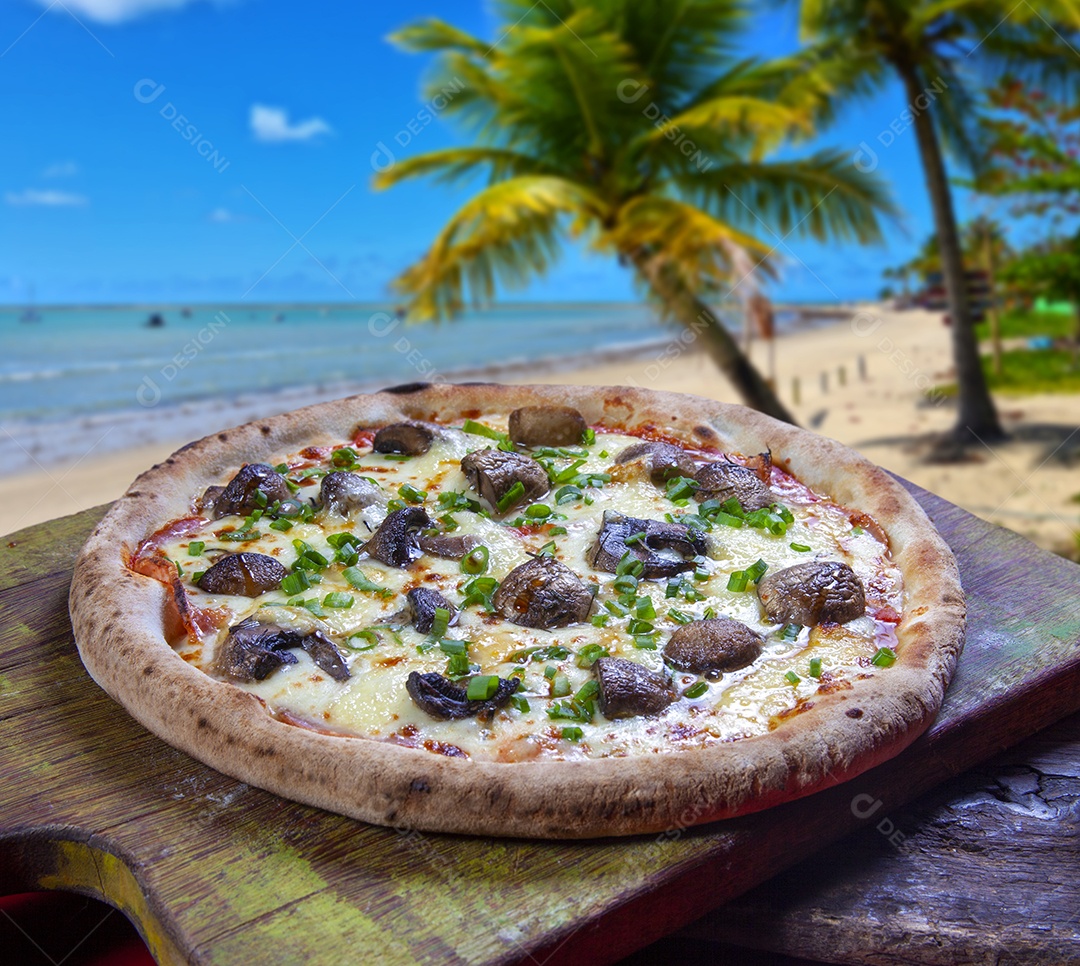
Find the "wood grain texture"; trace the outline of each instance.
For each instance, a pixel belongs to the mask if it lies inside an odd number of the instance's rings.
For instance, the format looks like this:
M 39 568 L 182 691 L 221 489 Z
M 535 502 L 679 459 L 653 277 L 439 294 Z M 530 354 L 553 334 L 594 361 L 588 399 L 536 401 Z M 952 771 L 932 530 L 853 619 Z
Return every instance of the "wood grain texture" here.
M 611 962 L 700 916 L 871 820 L 851 807 L 866 796 L 886 812 L 1080 707 L 1080 569 L 925 493 L 916 494 L 958 554 L 971 614 L 967 648 L 939 719 L 905 754 L 845 786 L 744 819 L 702 827 L 675 827 L 660 836 L 618 841 L 552 843 L 473 839 L 376 828 L 280 799 L 211 771 L 145 732 L 87 678 L 75 653 L 65 608 L 70 562 L 103 508 L 15 534 L 0 549 L 0 740 L 7 751 L 0 771 L 0 887 L 9 891 L 47 887 L 79 890 L 113 902 L 136 922 L 160 963 L 335 963 L 358 956 L 398 963 Z
M 1042 966 L 1080 962 L 1080 715 L 1075 715 L 939 787 L 911 806 L 875 814 L 868 827 L 737 899 L 679 933 L 681 939 L 722 943 L 832 963 L 878 966 Z

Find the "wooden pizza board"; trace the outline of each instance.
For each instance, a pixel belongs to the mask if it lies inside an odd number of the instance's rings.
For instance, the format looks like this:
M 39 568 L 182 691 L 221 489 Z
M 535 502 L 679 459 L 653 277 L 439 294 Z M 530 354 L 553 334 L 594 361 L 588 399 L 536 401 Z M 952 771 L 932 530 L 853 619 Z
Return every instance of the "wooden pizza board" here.
M 456 837 L 374 827 L 287 801 L 210 770 L 140 728 L 85 675 L 72 639 L 66 600 L 73 556 L 105 509 L 98 508 L 11 535 L 0 546 L 0 736 L 5 752 L 0 772 L 0 889 L 13 892 L 43 888 L 76 890 L 111 902 L 134 920 L 159 963 L 274 964 L 374 961 L 391 963 L 610 962 L 678 928 L 903 802 L 1080 708 L 1080 568 L 913 486 L 912 490 L 956 552 L 969 601 L 968 642 L 943 710 L 929 732 L 901 756 L 841 787 L 746 818 L 641 838 L 562 843 Z

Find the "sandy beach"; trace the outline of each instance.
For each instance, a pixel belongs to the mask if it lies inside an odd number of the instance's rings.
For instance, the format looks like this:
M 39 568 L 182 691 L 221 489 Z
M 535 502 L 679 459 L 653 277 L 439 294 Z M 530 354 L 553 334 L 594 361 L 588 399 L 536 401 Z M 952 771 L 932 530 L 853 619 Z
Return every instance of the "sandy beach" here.
M 950 401 L 927 392 L 950 378 L 949 336 L 939 313 L 890 311 L 866 305 L 845 321 L 778 337 L 773 348 L 775 375 L 781 394 L 803 425 L 855 448 L 871 460 L 993 522 L 1020 532 L 1048 549 L 1075 554 L 1080 523 L 1080 481 L 1073 467 L 1080 459 L 1080 396 L 1049 395 L 997 400 L 1011 441 L 972 451 L 963 463 L 938 464 L 926 462 L 927 435 L 950 427 L 955 415 Z M 115 499 L 139 473 L 191 439 L 252 419 L 366 388 L 345 385 L 126 414 L 82 423 L 49 440 L 46 459 L 39 440 L 6 430 L 5 448 L 17 452 L 27 469 L 0 478 L 0 532 L 6 533 Z M 550 360 L 505 371 L 461 374 L 461 378 L 494 378 L 513 383 L 542 382 L 582 385 L 628 385 L 690 393 L 725 401 L 738 401 L 732 389 L 688 335 L 601 359 Z M 763 372 L 770 372 L 769 346 L 755 341 L 750 353 Z

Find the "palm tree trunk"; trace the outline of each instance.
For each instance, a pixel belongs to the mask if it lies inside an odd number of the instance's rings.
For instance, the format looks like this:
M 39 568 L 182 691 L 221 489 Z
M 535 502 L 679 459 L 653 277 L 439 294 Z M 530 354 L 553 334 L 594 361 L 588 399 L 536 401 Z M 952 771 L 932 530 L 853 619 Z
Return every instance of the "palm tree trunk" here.
M 692 332 L 701 337 L 710 356 L 738 393 L 745 404 L 776 419 L 795 425 L 796 421 L 770 386 L 740 349 L 737 343 L 709 307 L 664 272 L 661 260 L 640 251 L 628 254 L 643 280 L 660 300 L 669 314 Z
M 969 442 L 972 436 L 985 441 L 1000 440 L 1004 437 L 982 368 L 968 302 L 966 281 L 954 209 L 940 144 L 929 108 L 914 112 L 914 122 L 920 155 L 933 212 L 951 321 L 952 348 L 958 388 L 958 420 L 952 434 L 961 442 Z M 914 111 L 924 92 L 914 66 L 898 63 L 897 68 L 903 80 L 908 101 Z

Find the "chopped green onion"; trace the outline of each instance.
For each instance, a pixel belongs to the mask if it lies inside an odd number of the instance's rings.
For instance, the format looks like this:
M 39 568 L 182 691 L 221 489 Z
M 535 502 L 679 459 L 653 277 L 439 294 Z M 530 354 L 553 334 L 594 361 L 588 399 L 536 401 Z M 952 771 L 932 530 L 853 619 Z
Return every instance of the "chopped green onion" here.
M 449 609 L 442 607 L 436 607 L 430 632 L 432 636 L 440 638 L 446 633 L 449 623 L 451 615 Z
M 651 620 L 657 617 L 651 597 L 642 597 L 637 600 L 635 608 L 636 617 L 645 620 Z
M 451 514 L 447 513 L 438 517 L 438 522 L 442 524 L 444 532 L 452 532 L 459 528 L 459 524 Z
M 531 709 L 529 703 L 525 697 L 517 694 L 513 694 L 510 699 L 515 709 L 523 713 L 529 713 Z
M 741 570 L 732 572 L 729 576 L 727 590 L 733 592 L 743 592 L 747 589 L 748 579 L 746 572 Z
M 281 532 L 287 532 L 292 529 L 294 524 L 287 519 L 279 518 L 269 524 L 270 529 Z
M 569 680 L 566 675 L 559 672 L 551 680 L 551 688 L 550 693 L 552 697 L 563 697 L 570 694 L 572 690 Z
M 467 676 L 471 671 L 471 667 L 468 656 L 464 651 L 458 653 L 454 653 L 449 656 L 447 664 L 447 676 L 454 680 Z
M 355 599 L 352 595 L 344 592 L 333 592 L 326 595 L 322 602 L 324 606 L 339 609 L 349 609 L 354 605 Z
M 471 575 L 479 575 L 487 571 L 490 556 L 488 548 L 484 544 L 476 547 L 463 557 L 460 566 L 462 572 Z
M 359 455 L 356 450 L 348 446 L 344 446 L 334 451 L 331 457 L 331 462 L 335 467 L 344 468 L 352 467 L 357 462 Z
M 583 736 L 583 732 L 581 728 L 577 726 L 566 726 L 561 729 L 561 737 L 566 740 L 576 742 L 580 740 Z
M 575 662 L 577 667 L 585 669 L 591 668 L 599 658 L 609 656 L 608 649 L 598 644 L 587 644 L 578 653 Z M 597 615 L 596 616 L 603 617 L 603 615 Z
M 191 573 L 191 583 L 197 585 L 206 571 L 196 571 Z
M 796 543 L 791 543 L 790 546 L 791 549 L 797 552 L 807 552 L 811 551 L 811 547 L 807 545 Z
M 594 627 L 606 627 L 608 620 L 608 615 L 602 614 L 595 614 L 591 616 L 590 621 Z
M 635 648 L 649 650 L 655 650 L 657 647 L 657 633 L 650 634 L 640 634 L 633 637 Z
M 268 502 L 266 494 L 260 489 L 256 489 L 254 492 L 253 497 L 257 506 L 262 508 L 266 507 Z
M 366 651 L 375 647 L 380 643 L 380 639 L 377 633 L 370 629 L 364 629 L 350 636 L 345 642 L 345 646 L 352 650 L 359 651 Z M 352 643 L 356 638 L 367 642 L 364 646 L 360 646 Z
M 202 555 L 205 548 L 205 541 L 193 541 L 189 544 L 188 551 L 188 555 L 191 557 L 197 557 Z
M 871 664 L 877 666 L 886 668 L 892 666 L 898 658 L 896 654 L 890 647 L 881 647 L 875 654 L 871 660 Z
M 628 593 L 634 594 L 638 586 L 638 582 L 637 578 L 629 574 L 625 574 L 616 578 L 612 585 L 615 591 L 620 594 Z
M 286 575 L 282 580 L 280 586 L 281 590 L 291 597 L 299 594 L 310 587 L 311 583 L 306 573 L 302 570 L 298 570 Z
M 583 432 L 582 441 L 583 445 L 591 445 L 595 443 L 596 437 L 595 430 L 589 427 Z
M 518 480 L 507 490 L 502 497 L 497 500 L 497 507 L 500 512 L 504 512 L 522 499 L 525 495 L 525 489 L 522 482 Z
M 550 541 L 542 546 L 537 552 L 537 556 L 544 556 L 553 557 L 557 548 L 555 541 Z
M 704 611 L 703 614 L 704 619 L 708 620 L 712 619 L 716 617 L 716 613 L 715 608 L 711 606 L 707 606 Z
M 668 499 L 673 501 L 687 499 L 693 496 L 694 492 L 699 488 L 699 484 L 692 479 L 681 476 L 677 476 L 667 481 L 666 486 L 666 495 Z
M 637 558 L 631 551 L 627 550 L 622 556 L 616 568 L 616 573 L 618 576 L 629 575 L 636 578 L 641 576 L 644 570 L 644 562 Z
M 626 616 L 629 612 L 628 608 L 617 602 L 613 601 L 608 601 L 604 603 L 605 608 L 612 614 L 618 617 Z
M 684 697 L 694 699 L 704 695 L 708 690 L 708 684 L 703 681 L 699 681 L 688 688 L 683 694 Z
M 504 435 L 493 429 L 483 424 L 470 419 L 466 419 L 462 427 L 464 432 L 472 435 L 476 435 L 492 439 L 499 440 L 503 439 Z
M 470 679 L 467 689 L 467 700 L 487 701 L 493 697 L 499 688 L 500 680 L 497 675 L 480 675 Z
M 568 531 L 565 527 L 559 526 L 552 526 L 548 531 L 549 536 L 566 535 Z
M 438 641 L 438 646 L 443 653 L 448 655 L 461 654 L 467 653 L 467 647 L 469 642 L 461 640 L 447 639 L 442 639 Z
M 566 485 L 559 488 L 555 494 L 555 501 L 557 505 L 562 505 L 582 497 L 583 492 L 579 487 L 572 485 Z
M 801 682 L 801 678 L 793 671 L 788 671 L 785 675 L 785 680 L 793 686 L 797 685 Z
M 666 616 L 680 625 L 689 623 L 693 621 L 694 617 L 691 615 L 674 608 L 669 608 Z
M 385 598 L 393 597 L 393 592 L 380 584 L 369 580 L 358 566 L 350 566 L 343 571 L 343 575 L 346 580 L 354 589 L 369 592 L 373 592 Z
M 533 519 L 544 519 L 552 515 L 552 508 L 544 504 L 535 504 L 528 507 L 525 512 L 526 517 Z
M 821 677 L 822 669 L 822 659 L 819 657 L 815 657 L 810 660 L 809 665 L 809 676 L 817 679 Z
M 558 673 L 558 669 L 555 667 L 550 665 L 546 667 L 545 666 L 544 675 L 547 680 L 553 680 L 557 673 Z
M 866 531 L 862 528 L 857 526 L 851 530 L 851 535 L 856 536 L 862 535 Z
M 782 640 L 789 641 L 793 641 L 797 639 L 801 630 L 801 625 L 793 623 L 784 624 L 780 631 L 779 636 Z
M 748 581 L 757 583 L 768 569 L 768 565 L 764 560 L 759 558 L 754 564 L 745 571 Z
M 410 484 L 406 482 L 399 487 L 398 492 L 402 499 L 411 504 L 416 504 L 423 503 L 427 496 L 427 491 L 418 489 Z
M 645 539 L 646 535 L 645 531 L 641 531 L 628 536 L 623 542 L 628 546 L 641 542 Z

